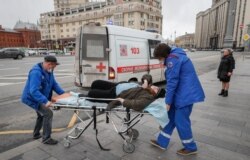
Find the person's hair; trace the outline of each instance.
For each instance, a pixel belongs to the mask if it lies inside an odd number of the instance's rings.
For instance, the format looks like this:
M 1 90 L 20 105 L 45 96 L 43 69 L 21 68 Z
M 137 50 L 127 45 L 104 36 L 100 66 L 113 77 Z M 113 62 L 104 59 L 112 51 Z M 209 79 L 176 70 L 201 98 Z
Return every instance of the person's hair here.
M 154 53 L 154 57 L 159 58 L 167 58 L 171 51 L 171 47 L 164 43 L 160 43 L 155 47 L 154 51 L 153 55 Z
M 153 82 L 152 77 L 150 74 L 145 74 L 142 76 L 141 83 L 143 84 L 145 79 L 146 81 L 147 79 L 148 85 L 152 85 Z
M 233 50 L 230 48 L 227 49 L 227 50 L 230 56 L 231 55 L 233 54 Z

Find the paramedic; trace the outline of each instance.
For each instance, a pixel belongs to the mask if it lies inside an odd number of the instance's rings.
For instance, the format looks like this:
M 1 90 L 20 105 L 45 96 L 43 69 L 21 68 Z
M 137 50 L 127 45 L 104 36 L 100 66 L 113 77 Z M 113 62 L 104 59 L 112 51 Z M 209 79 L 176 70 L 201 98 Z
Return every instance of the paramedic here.
M 166 67 L 165 75 L 166 81 L 166 94 L 165 99 L 166 107 L 170 121 L 161 131 L 158 136 L 157 140 L 151 140 L 152 145 L 156 146 L 162 149 L 166 149 L 169 143 L 171 135 L 175 127 L 176 127 L 180 138 L 184 147 L 183 149 L 177 151 L 177 154 L 184 155 L 197 154 L 197 147 L 192 134 L 191 124 L 190 117 L 194 103 L 204 101 L 205 97 L 203 90 L 196 73 L 193 65 L 191 61 L 187 56 L 183 49 L 179 48 L 170 48 L 167 44 L 161 43 L 156 46 L 154 52 L 154 56 L 159 59 L 160 62 L 163 62 Z
M 36 110 L 37 116 L 37 118 L 33 134 L 33 139 L 38 139 L 42 137 L 43 138 L 42 142 L 45 144 L 54 145 L 58 143 L 58 141 L 51 138 L 52 124 L 53 113 L 51 109 L 50 108 L 52 104 L 51 100 L 52 94 L 53 90 L 54 91 L 59 95 L 63 94 L 65 92 L 64 91 L 55 80 L 53 73 L 54 68 L 59 64 L 57 61 L 56 57 L 52 56 L 49 55 L 44 58 L 44 62 L 36 64 L 30 71 L 26 83 L 21 99 L 23 103 Z M 40 132 L 40 131 L 43 126 L 43 133 L 41 137 Z

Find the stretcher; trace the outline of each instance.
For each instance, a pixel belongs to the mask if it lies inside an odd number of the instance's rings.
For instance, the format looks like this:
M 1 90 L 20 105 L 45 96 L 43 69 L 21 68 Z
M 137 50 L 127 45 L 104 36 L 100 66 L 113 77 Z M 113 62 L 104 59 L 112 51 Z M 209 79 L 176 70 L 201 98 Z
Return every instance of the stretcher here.
M 92 124 L 94 125 L 94 129 L 96 133 L 96 140 L 101 150 L 107 151 L 110 150 L 103 147 L 98 139 L 97 116 L 97 110 L 102 111 L 107 114 L 106 115 L 106 123 L 107 123 L 111 122 L 115 131 L 123 140 L 123 151 L 127 153 L 131 153 L 135 151 L 135 146 L 132 142 L 138 138 L 139 134 L 138 130 L 137 130 L 133 128 L 141 119 L 145 114 L 150 114 L 147 112 L 135 112 L 131 109 L 126 108 L 122 106 L 117 107 L 112 109 L 113 110 L 107 110 L 107 103 L 93 103 L 93 105 L 81 105 L 79 102 L 84 99 L 85 100 L 92 100 L 105 101 L 109 102 L 116 99 L 104 99 L 96 98 L 82 97 L 78 97 L 76 103 L 74 104 L 70 104 L 54 103 L 53 105 L 53 109 L 56 110 L 62 109 L 73 110 L 75 115 L 80 122 L 84 127 L 80 127 L 79 123 L 73 127 L 67 134 L 64 139 L 64 146 L 68 148 L 71 144 L 71 140 L 74 139 L 78 139 L 90 126 Z M 77 114 L 82 111 L 89 117 L 90 121 L 86 124 L 85 125 L 86 122 Z M 115 122 L 114 118 L 118 118 L 121 122 Z M 124 113 L 124 117 L 121 116 L 120 113 Z M 133 111 L 133 115 L 131 114 Z

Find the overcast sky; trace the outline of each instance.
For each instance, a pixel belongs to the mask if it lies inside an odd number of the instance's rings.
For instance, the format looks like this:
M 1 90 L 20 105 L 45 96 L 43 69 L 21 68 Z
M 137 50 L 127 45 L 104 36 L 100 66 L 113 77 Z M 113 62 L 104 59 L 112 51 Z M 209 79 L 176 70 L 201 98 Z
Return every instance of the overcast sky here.
M 172 41 L 175 37 L 174 33 L 176 30 L 176 36 L 185 34 L 185 32 L 192 33 L 195 31 L 195 24 L 196 14 L 201 11 L 203 11 L 211 7 L 212 0 L 162 0 L 163 12 L 163 38 L 172 38 Z M 0 0 L 1 5 L 0 6 L 0 24 L 4 27 L 13 28 L 15 24 L 18 20 L 31 22 L 36 24 L 39 19 L 40 13 L 54 10 L 53 1 L 55 0 Z

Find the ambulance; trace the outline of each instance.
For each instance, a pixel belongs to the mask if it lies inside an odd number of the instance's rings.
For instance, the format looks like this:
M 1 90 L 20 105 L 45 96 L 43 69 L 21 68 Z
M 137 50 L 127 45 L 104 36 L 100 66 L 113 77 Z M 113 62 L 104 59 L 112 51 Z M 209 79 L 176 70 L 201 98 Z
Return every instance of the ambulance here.
M 153 55 L 154 48 L 159 43 L 163 42 L 163 39 L 160 34 L 132 29 L 124 27 L 111 25 L 102 26 L 94 24 L 88 24 L 90 25 L 85 25 L 79 28 L 76 39 L 75 66 L 75 85 L 83 88 L 90 87 L 93 81 L 98 80 L 105 80 L 115 82 L 127 81 L 131 79 L 136 79 L 139 81 L 144 74 L 148 73 L 152 75 L 154 83 L 159 82 L 164 80 L 164 67 Z

